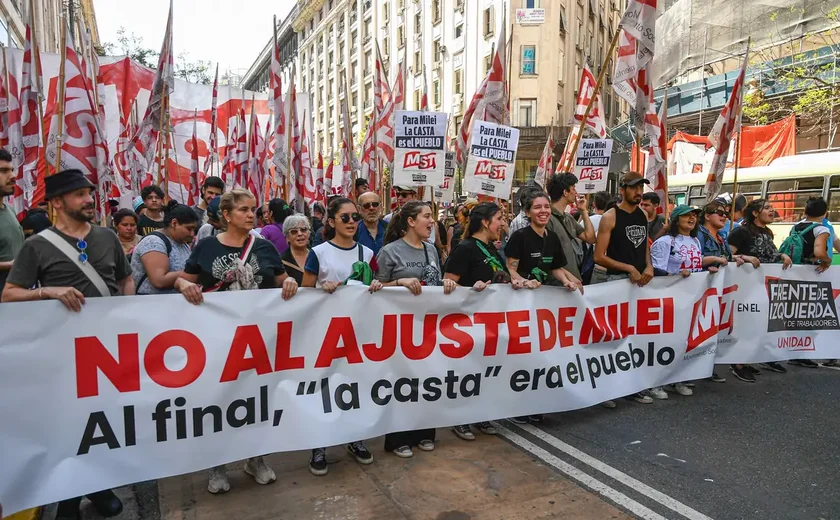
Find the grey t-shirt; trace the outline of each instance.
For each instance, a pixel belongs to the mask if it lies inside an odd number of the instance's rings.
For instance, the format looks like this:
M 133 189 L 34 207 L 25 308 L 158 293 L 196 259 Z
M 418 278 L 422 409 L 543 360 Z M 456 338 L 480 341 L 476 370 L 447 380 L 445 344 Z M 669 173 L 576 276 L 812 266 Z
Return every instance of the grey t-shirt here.
M 162 239 L 154 235 L 150 235 L 143 238 L 134 249 L 131 262 L 132 274 L 136 287 L 136 294 L 161 294 L 176 293 L 174 289 L 163 290 L 155 288 L 147 277 L 146 271 L 141 259 L 146 254 L 150 252 L 157 252 L 167 255 L 166 245 Z M 170 240 L 171 248 L 171 252 L 169 255 L 169 272 L 182 271 L 191 253 L 191 248 L 187 245 Z M 140 283 L 145 276 L 145 280 Z
M 0 262 L 6 262 L 14 260 L 23 246 L 25 237 L 22 228 L 18 222 L 13 209 L 7 204 L 3 204 L 0 208 Z M 9 271 L 2 270 L 0 273 L 0 294 L 2 294 L 3 290 Z
M 583 254 L 582 244 L 577 237 L 585 230 L 583 226 L 575 220 L 571 214 L 558 212 L 556 209 L 552 208 L 552 214 L 547 227 L 551 231 L 556 233 L 560 240 L 564 254 L 567 260 L 567 264 L 564 268 L 572 274 L 575 278 L 581 279 L 578 263 Z
M 428 244 L 423 242 L 424 249 L 417 249 L 410 245 L 402 238 L 383 247 L 378 254 L 376 279 L 385 283 L 397 280 L 401 278 L 416 278 L 428 286 L 442 286 L 441 272 L 436 249 Z
M 6 282 L 27 288 L 34 287 L 39 281 L 42 287 L 74 287 L 88 297 L 100 297 L 100 293 L 75 262 L 69 258 L 44 238 L 37 235 L 27 239 L 16 260 Z M 116 233 L 110 229 L 93 225 L 85 238 L 88 261 L 102 278 L 110 290 L 111 296 L 119 294 L 119 282 L 131 275 L 131 268 Z M 78 240 L 59 231 L 54 227 L 49 228 L 65 240 L 75 249 L 77 245 Z

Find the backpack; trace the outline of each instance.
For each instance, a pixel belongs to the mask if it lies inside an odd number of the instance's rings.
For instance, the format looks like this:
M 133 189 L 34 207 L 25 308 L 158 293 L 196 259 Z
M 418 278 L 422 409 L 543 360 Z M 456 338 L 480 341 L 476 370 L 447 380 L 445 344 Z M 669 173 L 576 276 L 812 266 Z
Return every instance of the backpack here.
M 803 228 L 797 229 L 800 226 L 794 226 L 791 230 L 789 236 L 784 240 L 779 249 L 780 252 L 788 255 L 794 264 L 802 264 L 807 257 L 804 253 L 806 248 L 806 236 L 814 230 L 821 223 L 811 223 Z M 813 251 L 813 246 L 810 247 Z
M 168 238 L 161 232 L 156 231 L 149 234 L 148 236 L 153 236 L 157 237 L 164 242 L 166 250 L 167 257 L 171 256 L 172 249 L 172 245 Z M 136 290 L 140 290 L 139 289 L 147 279 L 147 274 L 144 273 L 141 277 L 136 287 Z

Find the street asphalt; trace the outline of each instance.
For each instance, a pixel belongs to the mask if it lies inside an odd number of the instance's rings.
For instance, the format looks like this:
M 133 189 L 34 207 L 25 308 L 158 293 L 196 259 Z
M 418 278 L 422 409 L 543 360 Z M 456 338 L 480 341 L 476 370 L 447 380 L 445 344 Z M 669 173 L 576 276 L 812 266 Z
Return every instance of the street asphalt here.
M 515 433 L 667 518 L 685 518 L 643 491 L 639 492 L 570 455 L 565 443 L 663 493 L 707 517 L 719 520 L 737 519 L 798 520 L 840 519 L 840 371 L 827 368 L 814 369 L 791 366 L 783 362 L 789 373 L 778 374 L 763 370 L 756 384 L 743 383 L 732 376 L 727 367 L 717 366 L 718 372 L 728 378 L 726 383 L 698 382 L 693 396 L 685 397 L 673 393 L 665 400 L 646 405 L 620 399 L 616 410 L 599 407 L 548 416 L 538 428 L 561 441 L 558 448 L 528 431 L 503 421 Z

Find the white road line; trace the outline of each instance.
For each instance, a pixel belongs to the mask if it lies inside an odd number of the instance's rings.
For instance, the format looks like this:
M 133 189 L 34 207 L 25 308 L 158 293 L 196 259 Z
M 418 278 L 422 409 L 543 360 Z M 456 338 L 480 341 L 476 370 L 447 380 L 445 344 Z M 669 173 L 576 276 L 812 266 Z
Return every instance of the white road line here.
M 669 520 L 640 503 L 569 464 L 552 454 L 510 430 L 496 423 L 496 428 L 499 434 L 558 470 L 580 483 L 587 488 L 601 495 L 640 518 L 644 520 Z
M 598 471 L 618 481 L 636 491 L 691 520 L 712 520 L 711 518 L 665 494 L 618 470 L 599 460 L 581 451 L 536 427 L 527 424 L 518 426 L 536 437 Z
M 820 368 L 835 370 L 840 370 L 840 367 L 836 367 L 830 366 L 821 365 Z

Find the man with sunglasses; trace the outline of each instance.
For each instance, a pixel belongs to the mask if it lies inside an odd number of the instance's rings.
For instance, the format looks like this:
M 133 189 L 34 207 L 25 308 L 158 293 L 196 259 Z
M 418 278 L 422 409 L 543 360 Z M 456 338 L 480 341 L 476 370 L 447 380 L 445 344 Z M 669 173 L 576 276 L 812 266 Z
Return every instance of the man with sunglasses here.
M 387 224 L 380 218 L 381 212 L 381 204 L 380 197 L 374 192 L 366 192 L 361 195 L 358 200 L 359 210 L 363 218 L 363 225 L 359 225 L 356 235 L 356 241 L 369 248 L 377 255 L 382 247 Z
M 396 195 L 397 209 L 401 208 L 409 201 L 417 199 L 417 192 L 415 187 L 409 186 L 395 186 L 394 188 Z M 386 223 L 390 223 L 393 213 L 389 213 L 383 218 Z
M 46 196 L 55 211 L 55 225 L 25 242 L 9 274 L 2 296 L 2 302 L 16 302 L 58 299 L 71 311 L 80 312 L 87 298 L 136 294 L 130 267 L 118 237 L 111 229 L 90 224 L 95 219 L 94 187 L 79 170 L 64 170 L 46 178 Z M 119 515 L 123 508 L 121 501 L 111 490 L 105 490 L 88 495 L 98 513 L 105 518 Z M 57 520 L 81 519 L 79 508 L 82 497 L 60 501 L 56 515 Z

